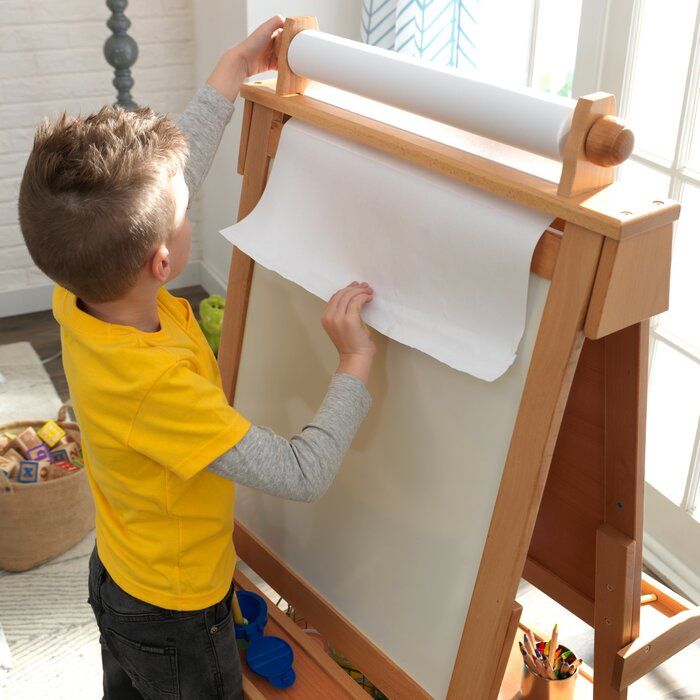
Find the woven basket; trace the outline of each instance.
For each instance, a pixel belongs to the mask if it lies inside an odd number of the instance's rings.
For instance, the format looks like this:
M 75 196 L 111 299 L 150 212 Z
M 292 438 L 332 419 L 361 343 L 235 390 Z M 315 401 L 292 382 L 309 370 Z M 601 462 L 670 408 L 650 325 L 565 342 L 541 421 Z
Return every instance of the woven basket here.
M 81 540 L 94 528 L 95 512 L 86 472 L 84 468 L 60 478 L 32 484 L 24 484 L 9 480 L 0 471 L 0 525 L 2 532 L 0 539 L 0 568 L 11 571 L 24 571 L 46 562 L 61 554 Z M 27 427 L 40 428 L 44 422 L 30 421 L 19 421 L 0 425 L 0 432 L 16 432 Z M 79 430 L 78 425 L 67 420 L 67 406 L 61 406 L 57 421 L 63 429 Z

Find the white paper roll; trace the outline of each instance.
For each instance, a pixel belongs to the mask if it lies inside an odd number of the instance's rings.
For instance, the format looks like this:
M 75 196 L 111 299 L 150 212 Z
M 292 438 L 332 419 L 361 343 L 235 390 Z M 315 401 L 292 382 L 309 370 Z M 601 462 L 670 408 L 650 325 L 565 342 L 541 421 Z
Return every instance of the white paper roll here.
M 420 350 L 461 371 L 491 382 L 502 375 L 512 364 L 523 333 L 530 263 L 535 246 L 551 217 L 309 125 L 292 120 L 285 125 L 270 178 L 261 201 L 248 217 L 221 233 L 263 266 L 276 272 L 325 300 L 353 280 L 371 282 L 376 296 L 363 314 L 367 323 L 390 338 Z
M 397 107 L 555 160 L 561 160 L 565 141 L 569 131 L 575 101 L 530 89 L 506 87 L 483 82 L 452 70 L 439 68 L 401 54 L 313 30 L 305 30 L 295 36 L 289 46 L 288 61 L 293 73 Z

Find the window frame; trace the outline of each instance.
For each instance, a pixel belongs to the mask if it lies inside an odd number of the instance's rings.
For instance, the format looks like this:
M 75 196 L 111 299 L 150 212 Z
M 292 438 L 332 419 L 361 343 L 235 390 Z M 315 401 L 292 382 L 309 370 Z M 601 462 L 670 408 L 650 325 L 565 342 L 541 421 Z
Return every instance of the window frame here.
M 628 116 L 634 67 L 645 0 L 583 0 L 572 95 L 576 97 L 600 90 L 618 96 L 618 112 L 623 119 Z M 683 553 L 700 546 L 700 523 L 696 505 L 700 496 L 700 424 L 699 420 L 682 500 L 679 506 L 673 503 L 647 483 L 645 489 L 646 508 L 649 516 L 645 523 L 645 556 L 650 564 L 662 574 L 684 582 L 687 595 L 700 599 L 700 572 L 692 571 L 683 560 Z M 689 168 L 692 137 L 699 107 L 700 93 L 700 1 L 696 10 L 691 51 L 686 72 L 686 82 L 673 161 L 669 162 L 636 148 L 630 159 L 668 177 L 670 184 L 667 196 L 676 200 L 681 200 L 684 185 L 700 186 L 700 173 Z M 657 317 L 651 320 L 649 366 L 651 372 L 656 348 L 662 343 L 700 364 L 700 348 L 691 346 L 665 329 Z

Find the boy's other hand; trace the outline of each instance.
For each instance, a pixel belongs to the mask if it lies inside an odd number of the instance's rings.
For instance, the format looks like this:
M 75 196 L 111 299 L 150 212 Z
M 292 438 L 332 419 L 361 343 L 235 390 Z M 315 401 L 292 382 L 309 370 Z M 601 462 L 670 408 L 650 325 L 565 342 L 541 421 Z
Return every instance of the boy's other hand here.
M 277 57 L 274 50 L 274 39 L 281 32 L 285 19 L 277 14 L 265 22 L 256 29 L 243 41 L 233 48 L 239 52 L 244 64 L 247 77 L 270 70 L 277 70 Z
M 351 284 L 335 293 L 329 301 L 322 319 L 322 325 L 338 351 L 340 360 L 337 372 L 355 375 L 366 384 L 376 348 L 366 325 L 362 322 L 360 314 L 362 306 L 373 299 L 373 289 L 366 283 L 351 282 Z

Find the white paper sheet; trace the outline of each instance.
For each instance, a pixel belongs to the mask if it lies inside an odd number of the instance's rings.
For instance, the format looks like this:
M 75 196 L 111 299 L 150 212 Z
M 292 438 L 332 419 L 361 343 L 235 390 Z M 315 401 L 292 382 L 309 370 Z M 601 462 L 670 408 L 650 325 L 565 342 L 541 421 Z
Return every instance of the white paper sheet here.
M 369 281 L 376 295 L 362 316 L 368 324 L 391 338 L 418 349 L 459 370 L 491 382 L 503 374 L 512 363 L 524 328 L 530 262 L 535 245 L 552 217 L 512 203 L 375 150 L 293 120 L 285 125 L 272 172 L 262 199 L 248 217 L 221 233 L 258 262 L 325 300 L 352 280 Z
M 556 160 L 562 160 L 564 144 L 569 133 L 575 101 L 570 99 L 529 88 L 499 85 L 478 79 L 475 75 L 438 67 L 402 54 L 313 30 L 305 30 L 296 35 L 290 43 L 288 61 L 291 69 L 298 75 L 391 105 Z

